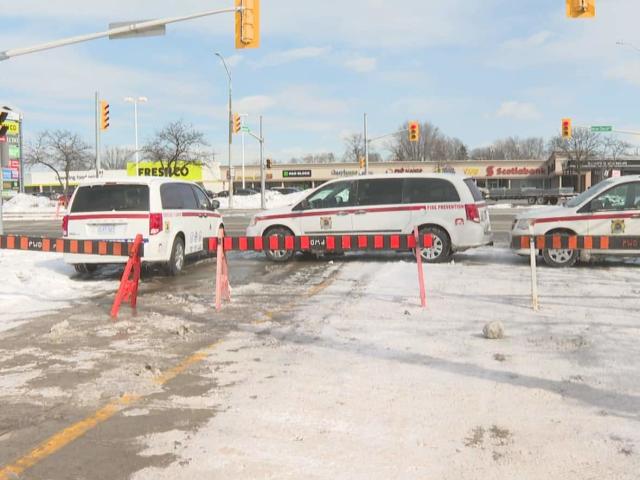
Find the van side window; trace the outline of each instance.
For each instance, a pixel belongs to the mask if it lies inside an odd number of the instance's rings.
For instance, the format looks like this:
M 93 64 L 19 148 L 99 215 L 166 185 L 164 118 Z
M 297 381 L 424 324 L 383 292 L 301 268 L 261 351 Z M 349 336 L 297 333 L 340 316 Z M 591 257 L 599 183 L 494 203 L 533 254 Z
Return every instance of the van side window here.
M 404 180 L 403 199 L 402 203 L 435 203 L 456 202 L 460 202 L 460 197 L 454 185 L 447 180 L 434 178 L 408 178 Z
M 398 204 L 402 202 L 403 178 L 391 178 L 387 179 L 358 180 L 358 197 L 357 204 L 362 206 L 371 205 Z
M 191 187 L 195 194 L 197 200 L 198 208 L 202 210 L 207 210 L 211 209 L 211 205 L 207 196 L 201 189 L 197 187 L 192 185 Z
M 336 182 L 319 189 L 309 197 L 298 204 L 293 210 L 325 208 L 338 208 L 353 205 L 355 194 L 355 182 Z
M 199 209 L 194 192 L 189 184 L 171 183 L 161 185 L 161 199 L 163 209 L 188 210 L 195 210 Z

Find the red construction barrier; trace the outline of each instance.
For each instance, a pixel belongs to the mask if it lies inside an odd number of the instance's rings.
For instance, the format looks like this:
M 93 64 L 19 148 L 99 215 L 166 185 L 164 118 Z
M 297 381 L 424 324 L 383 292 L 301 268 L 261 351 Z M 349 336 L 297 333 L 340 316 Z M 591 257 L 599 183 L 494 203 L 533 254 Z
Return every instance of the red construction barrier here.
M 418 281 L 422 308 L 427 307 L 424 273 L 422 263 L 421 248 L 431 248 L 433 244 L 433 238 L 431 234 L 420 235 L 416 227 L 413 233 L 408 235 L 344 235 L 310 236 L 230 237 L 225 237 L 222 230 L 218 237 L 204 238 L 204 250 L 210 252 L 217 252 L 216 293 L 216 310 L 220 311 L 223 299 L 230 302 L 230 293 L 228 279 L 228 267 L 225 252 L 234 250 L 241 251 L 258 251 L 279 250 L 308 251 L 316 253 L 327 252 L 331 253 L 353 251 L 414 250 L 418 267 Z
M 131 308 L 135 310 L 137 302 L 137 295 L 140 277 L 141 266 L 140 251 L 143 241 L 142 235 L 138 234 L 135 239 L 133 246 L 130 251 L 129 258 L 124 271 L 119 288 L 114 301 L 111 311 L 112 318 L 117 318 L 120 306 L 123 301 L 130 301 Z

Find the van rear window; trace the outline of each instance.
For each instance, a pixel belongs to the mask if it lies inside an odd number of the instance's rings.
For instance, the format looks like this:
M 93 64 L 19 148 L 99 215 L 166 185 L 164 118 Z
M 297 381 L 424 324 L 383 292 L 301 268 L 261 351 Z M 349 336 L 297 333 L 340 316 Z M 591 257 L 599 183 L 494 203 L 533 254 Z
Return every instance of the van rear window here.
M 473 179 L 469 178 L 468 178 L 464 180 L 465 185 L 466 184 L 470 191 L 473 197 L 474 201 L 478 202 L 479 201 L 483 201 L 484 199 L 482 194 Z
M 70 210 L 72 213 L 85 212 L 135 211 L 149 211 L 149 187 L 146 185 L 115 184 L 113 185 L 96 185 L 79 187 L 75 196 Z

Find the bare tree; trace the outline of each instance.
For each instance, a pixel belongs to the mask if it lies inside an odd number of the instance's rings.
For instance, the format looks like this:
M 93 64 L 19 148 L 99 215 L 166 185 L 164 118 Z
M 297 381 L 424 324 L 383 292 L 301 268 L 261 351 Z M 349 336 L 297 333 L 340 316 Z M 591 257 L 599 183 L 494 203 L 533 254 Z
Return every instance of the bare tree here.
M 514 160 L 537 159 L 545 158 L 546 152 L 543 137 L 530 137 L 522 139 L 518 137 L 508 137 L 504 139 L 497 140 L 491 145 L 487 147 L 482 147 L 472 150 L 471 155 L 472 159 L 477 160 Z
M 143 151 L 147 160 L 159 162 L 164 169 L 168 170 L 170 176 L 179 164 L 200 164 L 202 159 L 198 156 L 202 148 L 208 145 L 202 132 L 194 130 L 193 126 L 180 120 L 170 123 L 161 130 L 157 132 L 150 142 L 143 147 Z
M 360 133 L 355 133 L 346 137 L 344 141 L 345 145 L 345 152 L 343 158 L 344 162 L 359 162 L 360 158 L 364 156 L 365 152 L 364 141 L 364 136 Z
M 129 148 L 115 147 L 105 149 L 101 158 L 101 166 L 106 169 L 127 169 L 127 163 L 131 161 L 135 155 L 135 151 Z
M 407 131 L 409 127 L 408 121 L 399 128 L 392 141 L 388 142 L 387 148 L 391 153 L 391 158 L 396 161 L 440 161 L 459 160 L 468 159 L 467 148 L 462 141 L 456 138 L 452 138 L 442 134 L 439 128 L 428 122 L 421 123 L 419 140 L 416 142 L 410 142 Z
M 559 151 L 566 155 L 574 164 L 576 171 L 576 186 L 578 191 L 583 191 L 582 178 L 582 166 L 584 162 L 596 157 L 601 151 L 603 140 L 601 135 L 592 131 L 588 128 L 575 128 L 572 133 L 572 138 L 566 139 L 559 135 L 550 139 L 549 148 L 552 151 Z
M 71 171 L 83 170 L 91 167 L 95 160 L 90 154 L 90 146 L 81 139 L 79 135 L 65 130 L 57 130 L 52 132 L 46 131 L 39 134 L 34 142 L 28 145 L 25 158 L 28 165 L 42 165 L 53 171 L 65 195 L 69 194 L 69 175 Z
M 605 137 L 602 141 L 602 155 L 611 159 L 616 160 L 622 156 L 629 155 L 629 150 L 633 147 L 630 143 L 615 137 Z

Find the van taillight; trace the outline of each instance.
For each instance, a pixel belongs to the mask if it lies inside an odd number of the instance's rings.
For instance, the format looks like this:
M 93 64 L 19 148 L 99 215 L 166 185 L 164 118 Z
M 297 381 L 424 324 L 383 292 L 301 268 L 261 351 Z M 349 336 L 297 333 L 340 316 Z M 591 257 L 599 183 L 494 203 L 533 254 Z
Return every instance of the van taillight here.
M 62 221 L 62 233 L 63 237 L 64 237 L 68 236 L 68 229 L 69 217 L 68 215 L 64 215 Z
M 149 217 L 149 234 L 154 235 L 160 233 L 163 229 L 163 218 L 162 213 L 151 213 Z
M 478 206 L 475 204 L 466 204 L 465 207 L 466 214 L 467 220 L 479 223 L 480 221 L 480 216 Z

